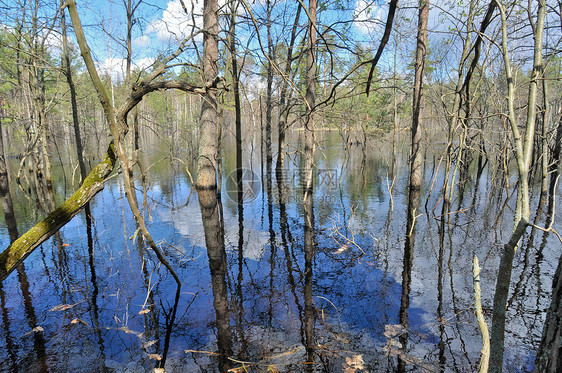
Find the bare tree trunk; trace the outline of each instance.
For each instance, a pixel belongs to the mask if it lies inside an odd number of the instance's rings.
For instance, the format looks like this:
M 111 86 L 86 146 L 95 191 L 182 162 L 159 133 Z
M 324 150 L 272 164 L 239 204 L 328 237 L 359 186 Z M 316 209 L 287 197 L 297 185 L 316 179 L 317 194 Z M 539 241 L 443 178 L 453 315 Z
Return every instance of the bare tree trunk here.
M 305 203 L 308 197 L 312 197 L 313 187 L 313 172 L 315 144 L 314 134 L 315 126 L 314 119 L 315 99 L 316 77 L 316 29 L 317 0 L 309 0 L 309 5 L 308 14 L 309 18 L 308 27 L 308 44 L 306 61 L 307 65 L 306 84 L 307 82 L 305 99 L 306 101 L 305 136 L 304 153 L 305 157 L 304 184 L 305 191 L 304 195 Z
M 64 70 L 68 85 L 69 85 L 71 102 L 73 123 L 76 145 L 77 157 L 78 159 L 81 177 L 81 183 L 87 178 L 87 172 L 83 157 L 83 149 L 79 123 L 76 91 L 72 76 L 70 54 L 67 37 L 67 31 L 64 11 L 61 14 L 61 23 L 63 47 Z M 61 0 L 61 6 L 64 6 L 64 0 Z
M 235 125 L 236 147 L 236 158 L 237 186 L 239 191 L 241 191 L 242 185 L 241 186 L 242 178 L 242 145 L 241 122 L 240 84 L 236 50 L 236 15 L 238 2 L 235 7 L 232 2 L 231 5 L 230 36 L 229 44 L 231 56 L 233 91 L 235 107 Z
M 317 0 L 309 0 L 309 5 L 308 14 L 309 18 L 308 27 L 308 45 L 306 59 L 307 70 L 306 79 L 306 93 L 305 98 L 306 102 L 305 135 L 304 153 L 305 159 L 305 166 L 303 178 L 304 182 L 304 222 L 305 227 L 304 231 L 305 251 L 305 283 L 304 290 L 305 308 L 304 312 L 305 318 L 304 324 L 305 330 L 305 348 L 307 352 L 307 362 L 312 363 L 314 359 L 314 309 L 312 301 L 313 291 L 312 287 L 313 279 L 314 241 L 313 185 L 313 174 L 315 145 L 314 132 L 315 87 L 316 83 L 316 30 Z M 312 365 L 309 365 L 309 371 L 312 371 Z
M 132 159 L 129 169 L 127 171 L 130 176 L 131 188 L 135 190 L 134 175 L 134 166 L 137 165 L 140 170 L 141 182 L 143 186 L 143 191 L 144 201 L 146 201 L 146 176 L 142 165 L 139 158 L 139 134 L 138 111 L 138 106 L 133 107 L 133 121 L 131 139 L 131 147 L 133 152 Z M 132 0 L 123 0 L 124 5 L 126 10 L 127 24 L 126 49 L 127 53 L 126 58 L 125 82 L 130 85 L 131 84 L 132 50 L 132 29 L 136 21 L 134 17 L 136 10 L 143 0 L 138 0 L 136 3 Z
M 268 55 L 267 77 L 266 98 L 266 125 L 265 132 L 266 170 L 267 174 L 271 174 L 272 156 L 271 138 L 272 136 L 271 132 L 272 110 L 272 96 L 273 72 L 274 48 L 271 33 L 271 14 L 272 8 L 270 0 L 267 0 L 266 4 L 267 8 L 266 27 L 267 33 Z
M 452 197 L 455 177 L 451 178 L 449 177 L 453 161 L 453 140 L 454 134 L 457 128 L 459 118 L 461 118 L 462 94 L 462 90 L 464 74 L 464 67 L 468 58 L 472 46 L 471 39 L 472 27 L 475 9 L 475 2 L 470 0 L 470 7 L 466 23 L 466 31 L 462 55 L 461 54 L 458 72 L 458 77 L 454 95 L 453 106 L 448 114 L 449 130 L 446 151 L 446 155 L 445 172 L 443 190 L 443 206 L 442 215 L 449 208 Z M 468 95 L 468 91 L 464 98 L 466 103 L 470 98 Z M 457 166 L 461 160 L 460 155 L 457 158 Z M 461 119 L 464 122 L 468 116 L 465 112 L 465 117 Z M 466 83 L 469 87 L 470 82 Z
M 290 105 L 289 101 L 290 95 L 288 95 L 288 82 L 290 78 L 292 69 L 292 63 L 294 59 L 293 54 L 293 50 L 296 37 L 301 10 L 302 9 L 299 2 L 297 9 L 292 29 L 290 42 L 288 46 L 285 67 L 285 78 L 282 83 L 280 94 L 279 109 L 278 134 L 278 155 L 276 163 L 276 172 L 279 176 L 284 167 L 285 147 L 285 142 L 287 122 L 290 110 Z
M 127 18 L 127 31 L 126 44 L 127 48 L 126 65 L 126 72 L 125 81 L 130 83 L 130 78 L 132 59 L 132 29 L 136 21 L 134 14 L 136 10 L 142 2 L 144 0 L 138 0 L 136 3 L 132 0 L 122 0 L 125 6 Z
M 552 290 L 551 304 L 548 310 L 543 330 L 541 342 L 535 360 L 535 373 L 543 372 L 554 373 L 562 370 L 562 355 L 560 352 L 562 347 L 562 257 L 561 255 L 553 281 Z M 558 122 L 553 150 L 549 161 L 543 160 L 543 169 L 547 168 L 547 175 L 543 175 L 544 179 L 550 173 L 550 179 L 548 187 L 548 209 L 546 223 L 547 227 L 551 225 L 554 218 L 554 213 L 556 186 L 559 181 L 559 177 L 560 155 L 562 147 L 562 115 Z M 548 158 L 546 153 L 547 149 L 546 143 L 542 145 L 546 148 L 543 151 L 543 157 Z M 546 125 L 546 115 L 543 115 L 543 132 Z M 546 87 L 543 93 L 546 98 Z M 559 2 L 560 7 L 562 10 L 562 2 Z M 547 141 L 543 136 L 543 142 Z M 543 185 L 547 181 L 543 179 Z M 543 79 L 543 84 L 547 85 Z
M 3 211 L 11 242 L 15 241 L 18 237 L 18 231 L 10 192 L 8 170 L 6 163 L 6 160 L 3 137 L 4 137 L 3 130 L 3 126 L 1 122 L 4 113 L 2 108 L 0 105 L 0 202 Z
M 413 112 L 411 134 L 410 177 L 410 187 L 418 190 L 421 188 L 422 176 L 422 154 L 420 149 L 421 137 L 421 122 L 420 118 L 423 105 L 423 81 L 425 70 L 425 61 L 427 45 L 427 27 L 429 11 L 429 0 L 420 0 L 419 5 L 419 12 L 417 41 L 415 65 L 415 76 L 413 98 Z
M 562 114 L 559 119 L 556 132 L 556 136 L 554 144 L 554 148 L 551 155 L 550 160 L 549 172 L 550 176 L 549 189 L 554 191 L 556 182 L 560 174 L 560 169 L 562 149 Z M 555 193 L 549 193 L 549 208 L 553 208 L 554 206 Z M 549 215 L 553 216 L 554 211 L 548 210 Z
M 210 89 L 203 97 L 201 109 L 201 131 L 199 153 L 198 172 L 196 184 L 198 189 L 211 189 L 216 190 L 217 186 L 217 158 L 219 135 L 219 127 L 217 111 L 216 92 Z M 204 29 L 204 35 L 203 74 L 205 83 L 215 80 L 218 75 L 218 0 L 205 0 L 203 13 Z

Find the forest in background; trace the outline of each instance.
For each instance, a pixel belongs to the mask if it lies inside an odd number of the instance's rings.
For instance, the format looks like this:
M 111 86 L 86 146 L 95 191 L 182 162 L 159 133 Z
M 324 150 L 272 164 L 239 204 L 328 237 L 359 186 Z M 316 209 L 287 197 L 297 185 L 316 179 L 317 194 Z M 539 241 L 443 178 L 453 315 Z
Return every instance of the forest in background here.
M 131 208 L 141 231 L 162 263 L 168 263 L 151 240 L 135 191 L 135 176 L 147 174 L 151 166 L 142 163 L 143 144 L 159 142 L 159 152 L 184 165 L 198 187 L 200 203 L 212 209 L 220 189 L 221 138 L 227 131 L 236 135 L 238 154 L 247 146 L 246 137 L 252 133 L 259 135 L 266 173 L 283 169 L 286 152 L 302 152 L 307 160 L 304 170 L 314 169 L 314 130 L 338 130 L 347 144 L 367 144 L 369 138 L 386 138 L 396 152 L 397 133 L 411 133 L 410 191 L 428 188 L 441 195 L 441 216 L 448 215 L 457 190 L 466 180 L 467 170 L 492 167 L 496 182 L 515 194 L 514 232 L 505 246 L 494 296 L 490 371 L 501 371 L 506 304 L 513 260 L 519 240 L 531 223 L 530 186 L 540 185 L 542 203 L 548 204 L 549 217 L 542 229 L 552 231 L 562 138 L 562 60 L 559 55 L 562 32 L 562 3 L 552 1 L 430 2 L 325 1 L 311 2 L 256 1 L 205 2 L 171 1 L 159 8 L 145 1 L 87 3 L 36 1 L 2 1 L 0 6 L 5 16 L 0 29 L 0 99 L 4 159 L 18 159 L 18 168 L 7 170 L 4 162 L 0 162 L 1 192 L 17 187 L 32 204 L 37 204 L 50 221 L 34 243 L 17 241 L 0 256 L 3 271 L 9 273 L 30 251 L 77 213 L 101 188 L 119 160 Z M 560 272 L 555 276 L 552 306 L 546 324 L 542 349 L 537 362 L 556 370 L 560 305 Z M 441 166 L 446 176 L 443 185 L 425 185 L 417 174 L 424 148 L 444 145 Z M 65 164 L 78 192 L 57 209 L 67 196 L 53 196 L 54 164 Z M 286 131 L 305 131 L 304 144 L 285 144 Z M 313 186 L 312 178 L 305 180 L 304 202 Z M 103 11 L 108 5 L 117 19 Z M 162 19 L 149 17 L 162 11 Z

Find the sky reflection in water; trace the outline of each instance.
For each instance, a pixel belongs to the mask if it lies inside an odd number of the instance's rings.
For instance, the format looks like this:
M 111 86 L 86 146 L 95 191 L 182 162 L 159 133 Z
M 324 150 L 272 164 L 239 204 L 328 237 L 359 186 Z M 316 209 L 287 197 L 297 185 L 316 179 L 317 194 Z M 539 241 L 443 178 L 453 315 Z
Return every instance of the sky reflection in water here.
M 82 212 L 26 260 L 1 286 L 0 371 L 109 371 L 126 372 L 150 371 L 164 362 L 167 372 L 213 371 L 244 366 L 250 371 L 264 371 L 271 364 L 279 371 L 338 371 L 363 368 L 370 371 L 395 371 L 399 357 L 413 370 L 422 368 L 452 371 L 473 371 L 478 363 L 480 339 L 472 309 L 471 259 L 475 253 L 483 260 L 483 300 L 489 314 L 500 246 L 509 232 L 510 212 L 500 216 L 497 233 L 490 227 L 498 215 L 499 188 L 494 187 L 486 170 L 477 185 L 472 174 L 458 208 L 464 212 L 454 215 L 440 238 L 439 225 L 432 212 L 439 196 L 432 195 L 424 209 L 428 190 L 423 191 L 419 208 L 409 294 L 408 330 L 400 326 L 403 264 L 406 223 L 406 156 L 399 159 L 395 191 L 391 199 L 388 189 L 392 160 L 373 150 L 363 163 L 360 147 L 352 147 L 349 158 L 345 158 L 337 134 L 323 134 L 318 159 L 319 169 L 336 171 L 338 177 L 336 187 L 317 181 L 314 210 L 315 230 L 313 268 L 306 268 L 302 203 L 282 203 L 274 171 L 269 194 L 266 181 L 255 200 L 244 204 L 241 221 L 237 204 L 226 195 L 219 210 L 224 222 L 224 268 L 220 256 L 210 265 L 197 192 L 192 194 L 186 206 L 191 186 L 179 168 L 151 174 L 147 203 L 150 207 L 149 228 L 156 242 L 164 249 L 182 281 L 180 300 L 175 305 L 175 282 L 141 243 L 117 177 L 92 201 L 91 238 L 85 216 Z M 537 232 L 534 244 L 521 250 L 513 286 L 525 295 L 515 298 L 510 310 L 507 339 L 507 369 L 530 370 L 542 328 L 543 311 L 550 301 L 548 293 L 557 260 L 555 254 L 561 247 L 551 238 L 547 238 L 537 265 L 536 253 L 544 234 Z M 312 314 L 306 312 L 306 273 L 312 273 Z M 290 178 L 286 201 L 301 201 L 297 182 Z M 428 157 L 425 166 L 426 181 L 430 182 L 436 165 Z M 306 325 L 313 325 L 313 346 L 307 345 Z M 10 239 L 3 225 L 0 240 L 2 247 L 7 247 Z M 400 351 L 399 338 L 407 338 L 407 351 Z M 310 350 L 314 351 L 314 364 L 305 364 Z M 216 355 L 221 351 L 231 351 L 231 360 Z M 29 221 L 18 221 L 20 228 L 31 225 Z M 227 160 L 225 175 L 233 169 Z M 299 170 L 289 162 L 289 170 Z

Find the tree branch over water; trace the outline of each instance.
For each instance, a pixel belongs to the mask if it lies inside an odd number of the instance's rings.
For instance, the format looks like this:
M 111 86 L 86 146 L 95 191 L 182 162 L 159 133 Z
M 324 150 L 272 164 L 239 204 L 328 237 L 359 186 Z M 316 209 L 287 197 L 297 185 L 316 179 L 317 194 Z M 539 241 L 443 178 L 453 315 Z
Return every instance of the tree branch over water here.
M 114 144 L 111 143 L 104 158 L 90 173 L 84 181 L 83 185 L 62 204 L 48 215 L 46 218 L 22 235 L 0 254 L 0 281 L 2 281 L 42 243 L 54 234 L 75 216 L 97 193 L 103 189 L 105 180 L 114 169 L 116 162 L 116 156 L 114 152 Z

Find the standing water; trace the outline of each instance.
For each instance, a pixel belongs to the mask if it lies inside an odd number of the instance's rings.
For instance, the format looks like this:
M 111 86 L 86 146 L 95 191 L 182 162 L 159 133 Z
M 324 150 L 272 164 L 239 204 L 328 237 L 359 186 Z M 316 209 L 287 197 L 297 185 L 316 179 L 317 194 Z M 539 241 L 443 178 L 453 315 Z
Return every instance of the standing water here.
M 142 240 L 126 202 L 120 176 L 112 178 L 89 205 L 91 218 L 82 212 L 39 248 L 0 285 L 0 370 L 7 372 L 120 372 L 275 371 L 284 372 L 437 371 L 470 372 L 477 370 L 482 342 L 473 308 L 472 258 L 477 255 L 482 265 L 481 284 L 485 318 L 490 325 L 492 300 L 501 249 L 512 230 L 514 196 L 506 191 L 498 170 L 488 167 L 481 173 L 470 167 L 455 190 L 449 213 L 442 214 L 440 192 L 444 172 L 438 164 L 442 149 L 428 150 L 425 156 L 424 175 L 426 183 L 414 203 L 408 204 L 408 175 L 407 146 L 394 159 L 388 145 L 377 141 L 345 143 L 337 132 L 319 132 L 312 208 L 303 204 L 301 160 L 298 151 L 287 155 L 283 172 L 268 171 L 260 163 L 259 152 L 244 151 L 245 164 L 239 189 L 234 164 L 234 140 L 225 139 L 221 200 L 196 193 L 183 166 L 156 152 L 146 154 L 148 192 L 144 196 L 140 179 L 136 184 L 149 230 L 183 283 L 178 296 L 173 278 Z M 506 329 L 506 371 L 531 371 L 540 339 L 561 244 L 554 235 L 529 228 L 518 250 L 511 288 Z M 20 234 L 37 222 L 39 216 L 14 188 L 16 219 Z M 2 221 L 0 238 L 3 249 L 11 243 L 7 223 Z M 61 199 L 73 189 L 61 182 L 57 187 Z M 415 232 L 408 232 L 408 207 L 415 221 Z M 538 210 L 538 224 L 545 224 L 545 211 Z M 539 205 L 537 187 L 533 206 Z M 562 230 L 558 221 L 553 228 Z

